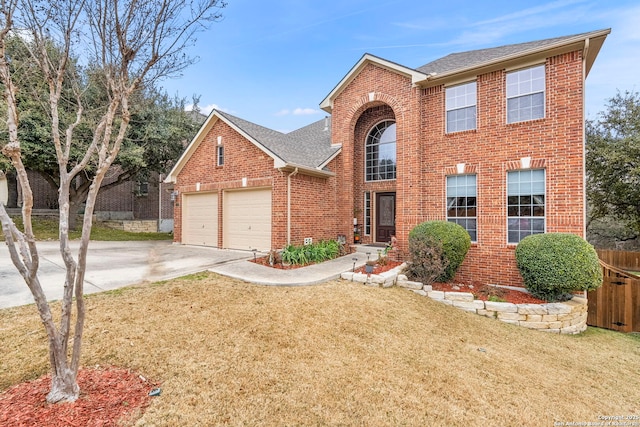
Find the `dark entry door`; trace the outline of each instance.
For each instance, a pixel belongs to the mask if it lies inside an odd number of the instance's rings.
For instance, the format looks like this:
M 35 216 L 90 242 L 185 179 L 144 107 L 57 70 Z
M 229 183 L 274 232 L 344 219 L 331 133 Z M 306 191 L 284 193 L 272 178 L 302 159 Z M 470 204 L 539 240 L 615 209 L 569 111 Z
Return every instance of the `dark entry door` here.
M 389 242 L 392 235 L 395 235 L 395 200 L 396 196 L 395 193 L 376 193 L 376 242 Z

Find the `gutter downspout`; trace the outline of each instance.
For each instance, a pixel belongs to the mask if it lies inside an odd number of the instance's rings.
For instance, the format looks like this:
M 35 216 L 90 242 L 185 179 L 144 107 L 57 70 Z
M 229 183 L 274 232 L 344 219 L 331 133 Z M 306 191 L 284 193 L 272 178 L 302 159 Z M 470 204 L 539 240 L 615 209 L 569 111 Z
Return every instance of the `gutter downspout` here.
M 161 173 L 158 178 L 158 187 L 159 185 L 158 194 L 158 218 L 157 231 L 159 232 L 161 231 L 162 215 L 162 190 L 163 178 L 163 174 Z
M 587 142 L 586 127 L 586 95 L 585 91 L 586 85 L 586 65 L 590 42 L 590 38 L 586 38 L 583 51 L 582 70 L 582 83 L 583 87 L 582 94 L 582 121 L 583 143 L 583 202 L 584 206 L 583 231 L 583 238 L 586 238 L 587 214 L 587 201 L 586 188 L 587 184 L 586 167 L 586 146 Z
M 287 177 L 287 245 L 290 245 L 291 239 L 291 177 L 298 173 L 298 168 L 296 167 L 294 171 L 290 173 Z
M 586 37 L 583 51 L 582 70 L 582 83 L 583 87 L 582 94 L 582 108 L 583 154 L 583 204 L 584 208 L 583 217 L 583 237 L 586 241 L 587 236 L 586 232 L 587 224 L 587 201 L 586 188 L 587 184 L 586 167 L 586 145 L 587 141 L 586 130 L 586 95 L 585 91 L 586 85 L 586 67 L 588 51 L 589 51 L 590 39 Z M 587 298 L 587 291 L 583 290 L 583 298 Z

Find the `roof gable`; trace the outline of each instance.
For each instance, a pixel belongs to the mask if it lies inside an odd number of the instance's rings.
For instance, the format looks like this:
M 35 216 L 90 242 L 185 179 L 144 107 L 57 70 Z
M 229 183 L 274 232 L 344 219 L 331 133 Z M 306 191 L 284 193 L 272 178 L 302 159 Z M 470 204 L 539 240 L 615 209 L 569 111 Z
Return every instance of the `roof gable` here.
M 176 182 L 177 176 L 218 120 L 221 120 L 237 132 L 250 143 L 254 145 L 274 160 L 274 168 L 292 169 L 298 168 L 301 173 L 323 176 L 330 176 L 334 173 L 324 169 L 329 160 L 335 157 L 341 150 L 340 146 L 331 145 L 330 119 L 326 118 L 290 133 L 286 134 L 267 128 L 223 112 L 214 109 L 196 135 L 187 147 L 165 180 L 165 182 Z
M 385 59 L 383 59 L 367 53 L 363 55 L 360 59 L 334 88 L 320 104 L 322 109 L 330 113 L 332 109 L 333 100 L 342 92 L 368 64 L 374 64 L 390 71 L 410 77 L 413 84 L 426 79 L 428 76 L 420 71 L 406 67 Z

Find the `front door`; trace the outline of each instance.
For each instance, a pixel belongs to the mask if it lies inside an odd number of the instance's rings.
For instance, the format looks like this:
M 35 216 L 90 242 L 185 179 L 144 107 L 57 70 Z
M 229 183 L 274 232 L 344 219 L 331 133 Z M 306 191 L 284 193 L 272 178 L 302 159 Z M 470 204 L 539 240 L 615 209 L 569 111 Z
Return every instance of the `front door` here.
M 391 236 L 395 235 L 395 193 L 376 193 L 376 220 L 375 224 L 376 228 L 376 242 L 382 243 L 383 242 L 390 242 Z

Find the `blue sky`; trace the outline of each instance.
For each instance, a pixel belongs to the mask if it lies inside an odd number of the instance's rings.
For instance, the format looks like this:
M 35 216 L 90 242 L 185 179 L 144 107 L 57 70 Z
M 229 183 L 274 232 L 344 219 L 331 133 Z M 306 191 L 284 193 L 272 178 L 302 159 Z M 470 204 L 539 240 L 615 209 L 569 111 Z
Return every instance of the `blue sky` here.
M 327 114 L 318 105 L 364 53 L 370 53 L 408 67 L 415 68 L 451 53 L 555 37 L 608 28 L 612 29 L 587 79 L 586 98 L 587 117 L 593 118 L 605 108 L 606 100 L 615 95 L 616 90 L 640 90 L 640 2 L 628 0 L 489 1 L 450 0 L 445 2 L 405 0 L 330 0 L 318 1 L 296 0 L 228 0 L 228 6 L 223 10 L 224 18 L 200 35 L 190 54 L 199 57 L 198 62 L 185 70 L 182 77 L 163 81 L 162 85 L 169 93 L 189 98 L 194 94 L 200 95 L 200 108 L 206 113 L 215 108 L 278 131 L 289 132 L 322 118 Z

